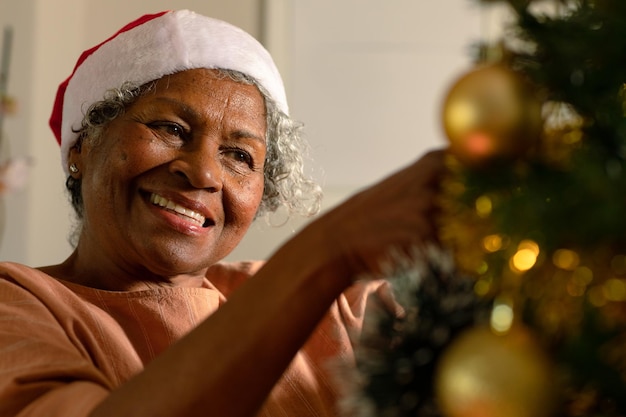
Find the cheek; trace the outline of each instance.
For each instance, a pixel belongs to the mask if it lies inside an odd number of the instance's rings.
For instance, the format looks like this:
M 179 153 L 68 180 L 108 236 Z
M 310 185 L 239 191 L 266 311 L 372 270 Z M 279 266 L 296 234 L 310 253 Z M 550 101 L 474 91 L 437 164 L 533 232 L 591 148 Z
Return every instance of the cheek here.
M 89 194 L 87 198 L 92 200 L 91 205 L 121 208 L 123 203 L 128 201 L 135 191 L 133 187 L 133 179 L 149 169 L 157 163 L 154 152 L 148 152 L 146 147 L 141 145 L 147 143 L 148 139 L 140 140 L 135 140 L 130 137 L 118 135 L 116 131 L 109 131 L 100 144 L 90 149 L 85 163 L 85 172 L 83 192 L 84 197 Z
M 240 223 L 239 227 L 243 226 L 246 227 L 252 222 L 260 205 L 263 194 L 264 181 L 262 176 L 252 179 L 239 180 L 238 184 L 237 191 L 229 193 L 229 198 L 228 209 L 226 214 L 227 220 L 230 220 L 234 223 Z
M 161 157 L 162 149 L 154 139 L 153 135 L 149 132 L 141 125 L 137 123 L 127 123 L 120 121 L 119 123 L 111 126 L 104 136 L 102 140 L 107 142 L 102 144 L 106 158 L 105 163 L 114 166 L 118 169 L 133 171 L 137 171 L 152 164 L 155 160 Z
M 106 162 L 111 169 L 115 169 L 119 177 L 127 179 L 131 179 L 164 163 L 170 156 L 162 149 L 157 146 L 153 146 L 151 139 L 144 139 L 138 138 L 136 139 L 127 139 L 122 145 L 111 150 Z

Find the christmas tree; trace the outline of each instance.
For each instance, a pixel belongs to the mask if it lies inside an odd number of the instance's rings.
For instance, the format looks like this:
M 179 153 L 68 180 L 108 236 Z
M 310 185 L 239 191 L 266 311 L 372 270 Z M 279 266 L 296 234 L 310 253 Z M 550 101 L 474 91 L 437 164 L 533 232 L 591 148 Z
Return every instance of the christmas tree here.
M 626 130 L 626 0 L 482 0 L 486 3 L 507 5 L 514 17 L 496 44 L 478 43 L 474 51 L 476 66 L 458 79 L 446 94 L 442 120 L 449 143 L 449 175 L 443 182 L 440 224 L 441 242 L 452 254 L 450 259 L 435 250 L 418 263 L 400 262 L 390 279 L 407 314 L 401 319 L 378 313 L 373 330 L 367 331 L 357 355 L 358 374 L 353 377 L 354 391 L 346 400 L 347 415 L 396 417 L 405 416 L 485 417 L 626 416 Z

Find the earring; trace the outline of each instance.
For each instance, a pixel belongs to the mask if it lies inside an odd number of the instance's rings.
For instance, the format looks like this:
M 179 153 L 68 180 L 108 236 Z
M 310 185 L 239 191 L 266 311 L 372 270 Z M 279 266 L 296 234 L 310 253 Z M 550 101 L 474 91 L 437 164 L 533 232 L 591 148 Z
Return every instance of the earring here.
M 79 170 L 75 163 L 72 163 L 69 167 L 70 172 L 76 174 L 74 173 L 78 173 Z

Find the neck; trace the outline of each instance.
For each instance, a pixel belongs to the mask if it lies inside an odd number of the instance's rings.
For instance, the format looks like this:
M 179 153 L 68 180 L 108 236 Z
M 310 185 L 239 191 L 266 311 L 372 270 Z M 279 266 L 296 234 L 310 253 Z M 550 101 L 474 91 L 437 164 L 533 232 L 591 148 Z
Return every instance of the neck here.
M 110 291 L 138 291 L 159 288 L 186 287 L 202 287 L 206 273 L 206 269 L 192 273 L 177 274 L 169 275 L 164 273 L 160 274 L 149 270 L 142 266 L 132 267 L 111 262 L 92 262 L 80 256 L 78 248 L 63 263 L 39 268 L 44 272 L 58 279 L 93 288 Z

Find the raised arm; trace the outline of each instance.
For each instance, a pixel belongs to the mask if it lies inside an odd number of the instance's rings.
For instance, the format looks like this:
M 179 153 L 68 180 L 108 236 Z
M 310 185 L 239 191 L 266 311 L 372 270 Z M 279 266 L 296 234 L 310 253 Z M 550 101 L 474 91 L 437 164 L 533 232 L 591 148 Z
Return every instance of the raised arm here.
M 153 362 L 140 374 L 110 394 L 92 413 L 90 417 L 191 416 L 254 416 L 270 391 L 338 295 L 352 284 L 355 278 L 378 276 L 381 264 L 392 248 L 405 251 L 436 239 L 432 218 L 439 176 L 443 170 L 443 153 L 433 152 L 379 183 L 359 193 L 312 223 L 277 251 L 255 277 L 240 288 L 222 308 Z

